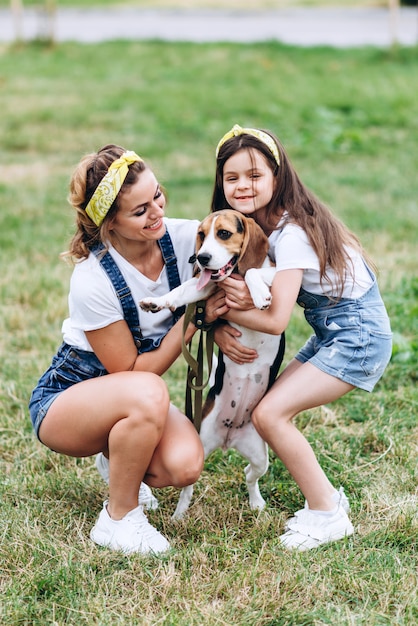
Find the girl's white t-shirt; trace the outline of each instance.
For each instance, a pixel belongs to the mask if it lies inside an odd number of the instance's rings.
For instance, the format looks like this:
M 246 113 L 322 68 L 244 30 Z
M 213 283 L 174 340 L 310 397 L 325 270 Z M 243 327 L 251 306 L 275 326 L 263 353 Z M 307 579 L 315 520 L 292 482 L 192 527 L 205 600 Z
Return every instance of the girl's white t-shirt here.
M 111 281 L 94 254 L 90 253 L 87 259 L 77 263 L 72 274 L 68 299 L 69 307 L 69 317 L 64 320 L 62 327 L 63 341 L 82 350 L 93 351 L 85 335 L 85 331 L 95 330 L 124 319 L 123 310 Z M 138 302 L 145 297 L 162 296 L 170 290 L 165 264 L 160 275 L 156 281 L 150 280 L 122 257 L 114 248 L 110 246 L 109 250 L 131 291 L 133 299 L 137 306 L 141 331 L 145 337 L 158 338 L 166 334 L 172 323 L 172 313 L 167 308 L 157 313 L 145 312 L 139 309 Z M 177 260 L 180 282 L 184 282 L 193 276 L 193 264 L 188 261 L 195 251 L 196 236 L 199 220 L 165 218 L 166 227 L 170 235 Z
M 291 223 L 287 223 L 281 228 L 279 223 L 278 229 L 272 232 L 269 237 L 270 248 L 269 253 L 276 266 L 277 270 L 303 269 L 302 287 L 308 292 L 319 295 L 338 296 L 338 290 L 324 279 L 321 285 L 319 260 L 309 241 L 306 232 L 298 225 Z M 360 253 L 354 249 L 347 247 L 347 254 L 350 260 L 347 268 L 342 295 L 343 298 L 357 299 L 369 289 L 373 282 L 372 278 Z M 327 273 L 334 286 L 336 278 L 334 272 L 330 269 Z

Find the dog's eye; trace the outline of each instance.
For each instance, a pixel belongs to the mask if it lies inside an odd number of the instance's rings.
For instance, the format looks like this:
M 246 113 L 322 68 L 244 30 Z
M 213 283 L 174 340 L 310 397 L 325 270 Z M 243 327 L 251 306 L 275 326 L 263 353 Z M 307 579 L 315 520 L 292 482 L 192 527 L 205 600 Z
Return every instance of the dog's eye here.
M 217 231 L 217 236 L 222 240 L 228 240 L 232 235 L 233 234 L 229 231 L 224 229 L 221 229 Z
M 205 238 L 205 235 L 203 231 L 199 231 L 197 234 L 197 237 L 201 240 L 199 241 L 203 242 Z

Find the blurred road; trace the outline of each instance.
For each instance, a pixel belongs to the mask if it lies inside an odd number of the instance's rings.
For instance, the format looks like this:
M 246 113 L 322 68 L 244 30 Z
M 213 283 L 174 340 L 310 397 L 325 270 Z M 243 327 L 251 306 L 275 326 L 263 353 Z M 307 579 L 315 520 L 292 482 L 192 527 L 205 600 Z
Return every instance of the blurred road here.
M 270 40 L 301 46 L 327 45 L 340 48 L 369 45 L 379 47 L 387 47 L 395 43 L 407 46 L 415 46 L 418 42 L 418 8 L 404 7 L 399 10 L 396 21 L 392 19 L 389 10 L 385 8 L 305 9 L 286 9 L 266 11 L 228 10 L 177 10 L 121 8 L 117 9 L 58 9 L 52 24 L 42 12 L 26 9 L 18 25 L 14 22 L 10 9 L 0 9 L 0 42 L 10 42 L 16 39 L 17 34 L 22 41 L 37 38 L 52 38 L 58 42 L 72 40 L 87 43 L 118 39 L 141 40 L 158 39 L 172 41 L 213 42 L 225 41 L 236 42 L 252 42 Z

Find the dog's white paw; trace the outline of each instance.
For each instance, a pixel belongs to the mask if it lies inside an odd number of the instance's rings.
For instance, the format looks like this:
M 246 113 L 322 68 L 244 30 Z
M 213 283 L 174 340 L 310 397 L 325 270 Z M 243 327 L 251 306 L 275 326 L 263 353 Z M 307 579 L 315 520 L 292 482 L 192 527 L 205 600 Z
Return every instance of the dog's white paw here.
M 267 309 L 270 307 L 272 299 L 271 292 L 267 286 L 263 286 L 263 288 L 259 288 L 255 293 L 252 293 L 253 301 L 256 308 L 262 310 Z
M 171 519 L 172 521 L 176 522 L 184 519 L 187 509 L 182 511 L 178 511 L 176 508 L 176 511 L 172 514 Z
M 265 508 L 266 504 L 265 500 L 260 496 L 261 497 L 250 498 L 250 506 L 251 510 L 257 510 L 261 511 Z
M 260 310 L 269 308 L 272 298 L 270 290 L 263 278 L 263 272 L 267 273 L 266 269 L 250 268 L 252 269 L 247 270 L 245 277 L 245 281 L 248 287 L 254 303 L 255 307 Z
M 139 301 L 139 305 L 141 309 L 147 312 L 151 312 L 155 313 L 167 308 L 174 310 L 171 306 L 171 303 L 166 300 L 162 300 L 161 298 L 146 298 Z

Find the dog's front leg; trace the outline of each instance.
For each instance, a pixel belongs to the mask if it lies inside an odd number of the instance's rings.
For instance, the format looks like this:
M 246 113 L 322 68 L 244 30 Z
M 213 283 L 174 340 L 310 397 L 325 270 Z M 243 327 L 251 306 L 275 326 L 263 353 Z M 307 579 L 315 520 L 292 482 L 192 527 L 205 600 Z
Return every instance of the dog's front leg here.
M 259 309 L 264 309 L 269 308 L 271 301 L 271 296 L 270 287 L 273 281 L 276 270 L 273 266 L 266 268 L 252 268 L 248 270 L 245 275 L 245 280 L 253 300 L 255 307 Z
M 176 521 L 181 520 L 184 516 L 190 505 L 193 494 L 194 489 L 194 485 L 185 486 L 181 491 L 177 505 L 175 511 L 172 516 L 172 520 Z
M 155 298 L 151 297 L 142 299 L 139 303 L 142 310 L 149 312 L 157 312 L 163 309 L 168 308 L 172 311 L 184 305 L 206 299 L 214 290 L 216 286 L 213 282 L 209 284 L 202 289 L 197 289 L 198 278 L 192 278 L 166 294 Z
M 204 459 L 206 460 L 210 454 L 222 444 L 222 438 L 216 426 L 216 419 L 217 415 L 216 411 L 211 411 L 202 422 L 200 433 L 200 437 L 203 445 L 204 453 Z M 182 489 L 176 509 L 172 517 L 173 520 L 181 520 L 189 507 L 193 495 L 194 485 L 189 485 Z

